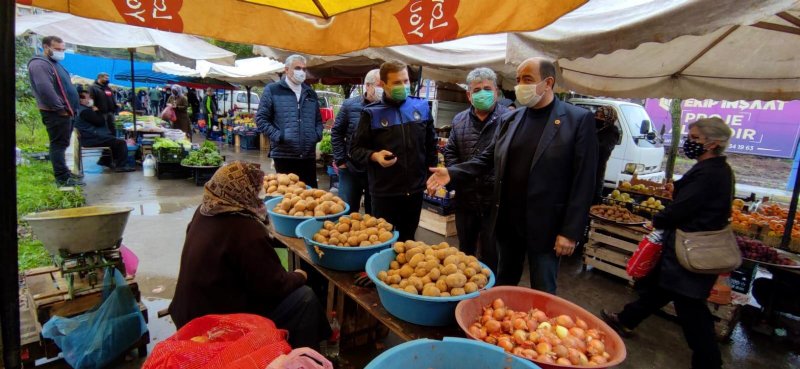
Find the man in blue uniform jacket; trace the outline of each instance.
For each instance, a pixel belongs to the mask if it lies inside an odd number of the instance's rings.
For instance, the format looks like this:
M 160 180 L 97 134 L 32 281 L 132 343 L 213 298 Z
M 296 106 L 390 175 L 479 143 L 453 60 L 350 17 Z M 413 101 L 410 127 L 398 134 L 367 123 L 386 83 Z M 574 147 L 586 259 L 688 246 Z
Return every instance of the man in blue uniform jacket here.
M 367 105 L 364 109 L 350 149 L 350 157 L 367 170 L 370 194 L 372 199 L 372 215 L 384 218 L 396 227 L 400 234 L 400 240 L 413 240 L 419 222 L 428 167 L 435 166 L 437 162 L 436 139 L 432 120 L 427 100 L 410 96 L 410 85 L 407 67 L 404 63 L 397 61 L 389 61 L 382 64 L 380 70 L 380 83 L 384 90 L 383 100 Z

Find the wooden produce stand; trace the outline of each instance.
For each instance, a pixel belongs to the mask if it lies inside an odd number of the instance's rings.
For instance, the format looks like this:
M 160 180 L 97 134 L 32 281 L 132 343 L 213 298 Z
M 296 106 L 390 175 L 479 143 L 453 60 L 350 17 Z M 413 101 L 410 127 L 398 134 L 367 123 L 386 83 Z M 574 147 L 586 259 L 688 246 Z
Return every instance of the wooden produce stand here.
M 50 266 L 28 270 L 21 277 L 20 299 L 21 351 L 21 359 L 25 367 L 35 367 L 35 360 L 56 358 L 61 351 L 52 340 L 43 338 L 40 333 L 42 325 L 48 321 L 54 316 L 72 317 L 85 313 L 102 302 L 103 282 L 93 286 L 89 285 L 86 280 L 75 278 L 74 283 L 74 298 L 69 298 L 67 282 L 57 267 Z M 141 301 L 141 295 L 136 281 L 129 276 L 126 280 L 133 293 L 146 323 L 148 319 L 147 308 Z M 136 349 L 140 357 L 145 357 L 147 353 L 147 344 L 151 341 L 148 331 L 129 350 Z M 98 278 L 102 282 L 102 275 Z
M 632 278 L 626 273 L 626 267 L 628 260 L 637 248 L 639 243 L 645 235 L 650 232 L 641 225 L 623 225 L 598 219 L 592 219 L 590 223 L 590 231 L 588 241 L 584 249 L 583 263 L 585 268 L 590 266 L 632 282 Z
M 430 231 L 437 233 L 446 237 L 452 237 L 457 235 L 455 220 L 455 214 L 441 215 L 427 209 L 422 208 L 419 226 Z
M 464 337 L 464 333 L 455 325 L 444 327 L 427 327 L 406 322 L 391 315 L 382 305 L 375 287 L 361 287 L 354 284 L 356 273 L 334 271 L 313 264 L 302 239 L 283 236 L 274 231 L 270 225 L 271 233 L 276 239 L 287 247 L 290 253 L 289 266 L 290 270 L 298 268 L 300 259 L 311 265 L 329 281 L 327 304 L 327 311 L 337 311 L 337 317 L 342 325 L 342 347 L 356 346 L 360 343 L 364 344 L 375 340 L 373 327 L 377 324 L 384 326 L 406 341 L 423 338 L 436 339 L 441 339 L 446 336 Z M 346 309 L 349 300 L 357 304 L 357 309 Z

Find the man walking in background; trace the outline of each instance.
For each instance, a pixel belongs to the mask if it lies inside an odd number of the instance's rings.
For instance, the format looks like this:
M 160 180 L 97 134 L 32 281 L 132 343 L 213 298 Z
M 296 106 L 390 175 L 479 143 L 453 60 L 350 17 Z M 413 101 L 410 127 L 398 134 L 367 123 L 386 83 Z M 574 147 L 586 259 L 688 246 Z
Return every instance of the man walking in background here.
M 298 175 L 302 181 L 313 188 L 317 188 L 316 163 L 316 143 L 321 141 L 323 125 L 319 107 L 318 96 L 311 86 L 305 83 L 306 77 L 306 58 L 296 54 L 288 57 L 285 62 L 285 76 L 279 81 L 267 85 L 260 100 L 256 118 L 259 132 L 266 134 L 270 140 L 270 155 L 278 173 L 293 173 Z
M 150 114 L 155 116 L 159 116 L 161 111 L 161 107 L 162 93 L 158 87 L 154 87 L 149 89 L 150 110 Z
M 57 186 L 67 186 L 84 185 L 85 183 L 76 177 L 72 176 L 66 163 L 65 152 L 69 144 L 72 130 L 73 120 L 79 105 L 79 97 L 76 88 L 72 85 L 69 73 L 59 62 L 65 59 L 65 45 L 62 39 L 56 36 L 47 36 L 42 39 L 42 44 L 44 51 L 44 56 L 35 56 L 28 63 L 29 78 L 34 95 L 50 140 L 50 160 L 52 164 Z
M 339 193 L 343 200 L 349 204 L 352 212 L 359 212 L 361 200 L 363 194 L 366 212 L 371 212 L 371 200 L 369 192 L 367 174 L 363 167 L 352 161 L 349 154 L 353 136 L 358 126 L 363 108 L 367 105 L 382 99 L 383 89 L 377 86 L 380 77 L 378 69 L 374 69 L 365 76 L 364 83 L 364 94 L 346 100 L 342 105 L 336 117 L 334 125 L 331 131 L 331 142 L 333 147 L 334 161 L 339 170 Z

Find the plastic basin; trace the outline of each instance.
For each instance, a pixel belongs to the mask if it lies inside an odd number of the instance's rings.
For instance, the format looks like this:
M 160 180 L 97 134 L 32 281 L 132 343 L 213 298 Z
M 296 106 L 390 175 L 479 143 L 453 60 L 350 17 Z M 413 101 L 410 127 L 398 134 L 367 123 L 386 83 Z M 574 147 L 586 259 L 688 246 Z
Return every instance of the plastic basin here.
M 506 353 L 499 347 L 481 342 L 462 338 L 445 337 L 442 341 L 426 339 L 421 339 L 403 343 L 384 352 L 368 364 L 364 369 L 461 369 L 465 368 L 486 369 L 538 369 L 539 367 L 531 362 Z
M 129 215 L 133 208 L 112 206 L 90 206 L 41 212 L 30 214 L 22 219 L 29 223 L 35 236 L 41 241 L 46 249 L 53 255 L 59 255 L 62 251 L 70 254 L 74 254 L 119 247 Z
M 367 260 L 366 271 L 370 279 L 375 283 L 381 303 L 388 312 L 398 318 L 411 323 L 426 326 L 445 326 L 455 323 L 454 312 L 459 302 L 478 297 L 478 292 L 452 297 L 432 297 L 412 294 L 392 288 L 377 278 L 378 273 L 389 269 L 390 264 L 396 257 L 396 252 L 392 249 L 387 249 L 373 255 Z M 488 282 L 485 288 L 491 288 L 495 282 L 494 274 L 490 274 Z M 482 267 L 488 268 L 485 264 L 481 263 Z
M 309 219 L 300 223 L 296 228 L 296 236 L 304 239 L 308 253 L 313 263 L 329 269 L 341 271 L 359 271 L 364 270 L 367 260 L 374 254 L 390 247 L 399 237 L 399 232 L 393 230 L 393 236 L 389 241 L 376 245 L 365 247 L 342 247 L 323 244 L 312 240 L 313 236 L 323 227 L 324 221 L 313 219 Z
M 350 205 L 345 203 L 345 208 L 343 212 L 337 214 L 333 214 L 322 217 L 314 217 L 310 216 L 298 217 L 290 216 L 276 213 L 272 210 L 282 201 L 283 195 L 269 200 L 265 204 L 271 222 L 278 233 L 284 236 L 291 237 L 297 237 L 296 232 L 297 226 L 304 221 L 310 219 L 325 220 L 338 218 L 343 215 L 349 213 Z
M 616 366 L 623 362 L 626 357 L 626 349 L 624 343 L 618 334 L 602 320 L 579 306 L 562 298 L 540 291 L 522 287 L 510 286 L 500 286 L 481 291 L 478 297 L 460 302 L 455 311 L 455 317 L 460 327 L 468 337 L 475 339 L 469 332 L 469 326 L 473 324 L 478 317 L 482 315 L 483 307 L 490 305 L 496 299 L 501 297 L 507 307 L 517 311 L 528 311 L 532 308 L 536 308 L 545 312 L 549 318 L 564 314 L 584 320 L 590 328 L 594 328 L 600 331 L 604 336 L 606 350 L 610 355 L 608 363 L 595 368 L 606 368 Z M 577 368 L 581 366 L 572 366 L 540 363 L 533 360 L 544 369 L 555 368 Z

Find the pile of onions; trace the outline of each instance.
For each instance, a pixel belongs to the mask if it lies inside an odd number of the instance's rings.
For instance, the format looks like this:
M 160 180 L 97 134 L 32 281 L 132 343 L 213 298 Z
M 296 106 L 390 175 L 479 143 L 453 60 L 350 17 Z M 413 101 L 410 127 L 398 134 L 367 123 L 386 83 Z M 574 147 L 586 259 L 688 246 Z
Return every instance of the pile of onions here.
M 593 367 L 608 363 L 610 355 L 605 349 L 604 337 L 600 331 L 589 327 L 585 321 L 565 315 L 549 318 L 542 310 L 532 309 L 527 312 L 518 312 L 506 307 L 503 299 L 496 299 L 490 306 L 484 307 L 483 313 L 469 329 L 471 335 L 488 343 L 496 345 L 515 355 L 546 364 L 552 364 Z

